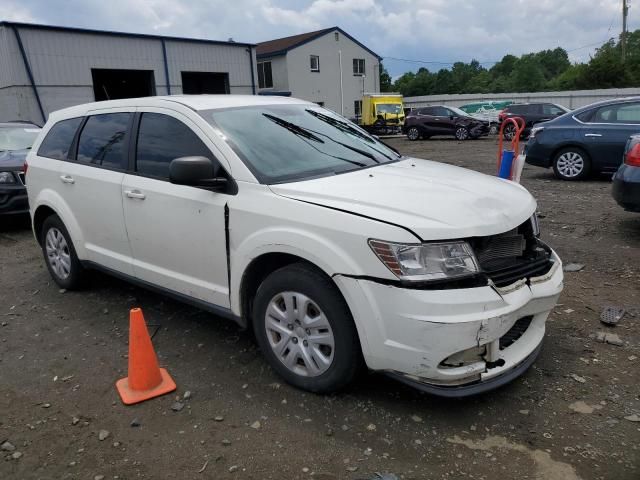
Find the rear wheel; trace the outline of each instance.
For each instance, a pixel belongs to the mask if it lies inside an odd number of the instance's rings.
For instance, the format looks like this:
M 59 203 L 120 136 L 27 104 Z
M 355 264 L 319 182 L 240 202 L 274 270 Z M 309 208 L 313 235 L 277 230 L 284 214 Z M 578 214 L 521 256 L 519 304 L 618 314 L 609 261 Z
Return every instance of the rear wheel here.
M 419 139 L 421 135 L 419 129 L 416 127 L 410 127 L 407 131 L 407 138 L 411 141 L 415 141 Z
M 61 220 L 57 215 L 52 215 L 44 220 L 41 235 L 41 245 L 47 268 L 55 282 L 62 288 L 67 289 L 76 289 L 80 287 L 83 278 L 84 270 L 77 256 L 69 234 L 65 226 Z
M 289 383 L 304 390 L 321 393 L 339 390 L 354 379 L 362 363 L 358 335 L 349 310 L 340 293 L 329 278 L 305 264 L 294 264 L 282 268 L 269 275 L 260 286 L 255 296 L 253 314 L 253 326 L 259 346 L 273 369 Z
M 583 150 L 576 147 L 570 147 L 561 150 L 556 155 L 553 162 L 553 166 L 554 172 L 557 178 L 570 181 L 585 179 L 589 174 L 591 169 L 590 160 L 587 155 Z

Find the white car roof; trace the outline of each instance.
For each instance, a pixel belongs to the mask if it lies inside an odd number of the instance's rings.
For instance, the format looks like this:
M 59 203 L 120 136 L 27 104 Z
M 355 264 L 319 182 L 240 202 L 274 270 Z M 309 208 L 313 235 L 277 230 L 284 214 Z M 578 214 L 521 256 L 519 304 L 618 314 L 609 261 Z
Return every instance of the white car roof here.
M 51 118 L 67 118 L 84 115 L 91 110 L 101 109 L 151 106 L 158 107 L 167 106 L 169 102 L 173 104 L 178 103 L 195 110 L 204 110 L 246 106 L 288 104 L 301 104 L 316 105 L 311 102 L 291 97 L 248 95 L 232 95 L 222 94 L 220 95 L 183 95 L 157 96 L 95 102 L 75 106 L 52 112 Z

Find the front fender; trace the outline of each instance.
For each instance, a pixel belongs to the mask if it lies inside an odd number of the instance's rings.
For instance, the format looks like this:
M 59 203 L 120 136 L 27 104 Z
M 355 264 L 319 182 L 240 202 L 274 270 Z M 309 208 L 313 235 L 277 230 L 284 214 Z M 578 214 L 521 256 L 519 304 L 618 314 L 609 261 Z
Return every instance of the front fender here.
M 316 266 L 329 276 L 339 273 L 358 271 L 356 263 L 340 245 L 326 238 L 292 227 L 279 227 L 259 230 L 244 239 L 236 246 L 232 246 L 233 258 L 231 265 L 231 282 L 230 286 L 232 311 L 236 314 L 240 314 L 240 300 L 239 295 L 243 274 L 252 261 L 262 255 L 270 253 L 283 253 L 300 257 Z

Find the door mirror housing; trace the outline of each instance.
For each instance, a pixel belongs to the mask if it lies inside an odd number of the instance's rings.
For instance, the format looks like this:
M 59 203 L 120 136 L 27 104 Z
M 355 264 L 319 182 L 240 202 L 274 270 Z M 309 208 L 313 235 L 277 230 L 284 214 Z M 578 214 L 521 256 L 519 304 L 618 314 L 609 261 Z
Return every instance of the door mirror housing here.
M 223 177 L 221 178 L 217 177 L 220 167 L 208 158 L 201 156 L 189 156 L 177 158 L 171 161 L 169 166 L 170 174 L 169 178 L 171 183 L 177 184 L 203 187 L 215 190 L 224 189 L 227 184 L 227 179 Z

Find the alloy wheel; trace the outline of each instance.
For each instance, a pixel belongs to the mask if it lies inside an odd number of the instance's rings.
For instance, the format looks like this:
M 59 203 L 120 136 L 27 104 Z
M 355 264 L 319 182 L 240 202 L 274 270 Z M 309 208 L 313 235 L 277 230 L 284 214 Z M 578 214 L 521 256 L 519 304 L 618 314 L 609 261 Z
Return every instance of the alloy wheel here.
M 56 228 L 50 228 L 47 233 L 45 239 L 45 244 L 47 259 L 54 273 L 62 280 L 68 278 L 71 272 L 71 259 L 69 247 L 63 234 Z
M 326 316 L 314 301 L 302 293 L 290 291 L 286 291 L 275 295 L 268 304 L 264 319 L 268 342 L 274 354 L 287 369 L 300 376 L 313 377 L 321 375 L 331 366 L 334 356 L 335 344 L 333 331 Z
M 464 127 L 460 127 L 456 130 L 455 135 L 455 137 L 459 140 L 465 140 L 467 139 L 469 135 L 468 130 Z
M 515 135 L 516 131 L 516 129 L 514 125 L 507 125 L 504 130 L 504 135 L 505 139 L 510 140 L 512 140 Z
M 413 127 L 408 130 L 407 135 L 408 139 L 413 141 L 418 139 L 420 134 L 418 129 L 415 127 Z
M 572 151 L 568 151 L 559 156 L 556 162 L 557 171 L 563 176 L 567 178 L 574 178 L 580 175 L 583 171 L 585 167 L 585 163 L 583 157 L 579 153 Z

